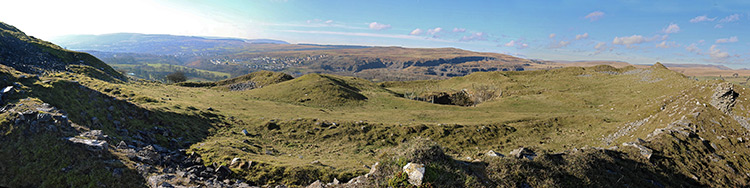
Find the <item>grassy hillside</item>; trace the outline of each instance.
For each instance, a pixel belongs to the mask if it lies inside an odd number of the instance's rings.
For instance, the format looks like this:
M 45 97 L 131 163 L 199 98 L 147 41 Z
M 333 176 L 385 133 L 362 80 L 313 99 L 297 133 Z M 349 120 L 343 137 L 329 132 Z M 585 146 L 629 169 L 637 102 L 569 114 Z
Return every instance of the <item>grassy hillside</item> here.
M 191 150 L 202 154 L 207 164 L 215 162 L 227 164 L 236 157 L 263 165 L 250 169 L 234 169 L 238 173 L 258 183 L 281 183 L 304 184 L 315 180 L 347 179 L 368 170 L 361 165 L 369 165 L 379 160 L 378 153 L 418 136 L 432 139 L 441 145 L 449 156 L 463 161 L 466 157 L 477 159 L 478 155 L 490 149 L 504 154 L 520 146 L 532 148 L 536 151 L 554 153 L 582 147 L 610 147 L 645 137 L 658 126 L 626 131 L 624 136 L 610 137 L 628 125 L 658 113 L 666 100 L 702 84 L 659 66 L 643 69 L 599 66 L 587 68 L 571 68 L 537 71 L 476 73 L 469 76 L 437 81 L 387 82 L 379 85 L 357 78 L 313 74 L 249 91 L 218 91 L 209 89 L 145 84 L 121 85 L 122 88 L 159 101 L 143 105 L 178 113 L 190 113 L 190 109 L 211 109 L 228 117 L 233 117 L 232 126 L 216 130 L 200 144 L 193 145 Z M 434 104 L 405 98 L 406 93 L 413 91 L 448 91 L 473 90 L 477 88 L 493 88 L 499 94 L 475 106 L 467 107 Z M 311 172 L 315 176 L 302 179 L 296 175 L 297 171 Z M 242 129 L 249 132 L 251 136 L 243 136 Z M 316 159 L 321 165 L 311 164 Z M 655 174 L 663 169 L 652 169 Z

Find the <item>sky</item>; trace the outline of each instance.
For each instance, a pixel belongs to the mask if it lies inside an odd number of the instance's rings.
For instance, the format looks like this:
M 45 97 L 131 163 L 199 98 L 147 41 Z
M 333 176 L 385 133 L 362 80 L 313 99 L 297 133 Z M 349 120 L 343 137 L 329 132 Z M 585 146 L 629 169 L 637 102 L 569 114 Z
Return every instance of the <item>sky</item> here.
M 438 1 L 416 0 L 163 0 L 159 1 L 131 0 L 4 0 L 0 9 L 0 21 L 13 25 L 30 35 L 47 40 L 59 36 L 75 34 L 99 34 L 129 32 L 136 33 L 226 37 L 253 39 L 276 39 L 294 43 L 335 44 L 381 46 L 424 47 L 451 47 L 475 51 L 502 53 L 525 58 L 549 60 L 605 60 L 624 61 L 635 64 L 671 63 L 714 64 L 737 68 L 750 68 L 750 1 L 684 0 L 677 1 L 643 0 L 588 0 L 542 1 L 533 0 L 503 1 L 442 0 Z

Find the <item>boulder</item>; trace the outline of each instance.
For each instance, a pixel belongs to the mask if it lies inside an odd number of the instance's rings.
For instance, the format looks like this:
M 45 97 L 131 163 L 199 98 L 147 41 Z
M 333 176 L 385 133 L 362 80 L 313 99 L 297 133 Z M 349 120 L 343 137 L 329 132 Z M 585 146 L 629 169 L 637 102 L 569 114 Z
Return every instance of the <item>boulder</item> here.
M 107 148 L 108 146 L 107 142 L 105 141 L 92 139 L 88 139 L 75 137 L 69 137 L 65 139 L 67 140 L 74 143 L 82 144 L 86 145 L 88 150 L 95 151 L 101 151 Z
M 373 167 L 371 167 L 369 172 L 366 175 L 365 173 L 365 177 L 369 177 L 375 174 L 376 172 L 377 174 L 377 170 L 379 166 L 379 162 L 376 162 L 376 163 L 371 166 Z
M 6 94 L 14 90 L 13 89 L 14 86 L 8 86 L 4 88 L 3 89 L 1 92 L 2 94 Z
M 650 159 L 651 155 L 652 157 L 653 152 L 652 150 L 638 143 L 634 142 L 629 142 L 621 144 L 624 146 L 629 146 L 637 148 L 642 156 L 646 158 L 646 159 Z
M 148 184 L 152 187 L 159 187 L 168 181 L 176 177 L 172 175 L 154 175 L 156 176 L 151 176 L 147 178 Z
M 240 158 L 233 158 L 230 164 L 230 167 L 235 168 L 236 168 L 242 163 Z
M 307 188 L 325 188 L 325 186 L 320 180 L 316 180 L 316 181 L 306 187 Z
M 153 146 L 149 145 L 140 149 L 136 154 L 139 160 L 144 162 L 152 164 L 158 161 L 159 161 L 159 153 L 157 152 L 156 151 Z
M 485 155 L 492 157 L 503 157 L 505 156 L 492 150 L 489 150 Z
M 224 179 L 229 176 L 232 172 L 227 166 L 222 165 L 220 166 L 214 170 L 218 179 Z
M 123 141 L 122 141 L 120 142 L 119 142 L 116 148 L 118 149 L 125 150 L 123 149 L 128 149 L 128 145 Z
M 510 156 L 512 156 L 516 158 L 526 158 L 530 160 L 533 160 L 536 156 L 536 154 L 531 150 L 527 148 L 521 147 L 520 148 L 513 150 L 510 152 Z
M 730 114 L 731 110 L 735 103 L 735 99 L 739 96 L 739 93 L 735 92 L 733 88 L 733 84 L 727 82 L 719 84 L 714 90 L 714 94 L 711 97 L 710 104 L 719 110 L 725 113 Z
M 425 169 L 424 165 L 422 164 L 413 163 L 409 163 L 403 167 L 403 172 L 407 174 L 409 179 L 408 180 L 409 183 L 416 186 L 420 186 L 423 182 L 422 182 L 424 177 Z
M 105 139 L 108 137 L 107 135 L 103 134 L 101 130 L 89 130 L 91 131 L 87 131 L 80 134 L 81 137 L 83 137 L 100 140 Z
M 250 136 L 250 133 L 245 129 L 243 129 L 242 132 L 242 134 L 246 136 Z

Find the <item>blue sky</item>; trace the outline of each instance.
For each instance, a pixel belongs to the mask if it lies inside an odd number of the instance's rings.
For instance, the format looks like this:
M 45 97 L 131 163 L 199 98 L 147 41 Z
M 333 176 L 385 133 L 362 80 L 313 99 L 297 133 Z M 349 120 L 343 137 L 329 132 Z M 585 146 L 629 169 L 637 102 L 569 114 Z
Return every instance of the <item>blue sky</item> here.
M 337 0 L 245 0 L 223 1 L 218 0 L 120 1 L 81 0 L 59 1 L 24 0 L 7 2 L 0 9 L 0 21 L 15 25 L 29 34 L 44 39 L 71 34 L 97 34 L 123 32 L 250 38 L 267 38 L 283 40 L 293 43 L 341 44 L 416 47 L 453 47 L 476 51 L 503 53 L 528 58 L 551 60 L 616 60 L 639 64 L 650 64 L 655 62 L 674 63 L 720 64 L 735 68 L 750 68 L 750 1 L 666 1 L 644 0 L 600 1 L 453 1 L 399 0 L 387 1 Z

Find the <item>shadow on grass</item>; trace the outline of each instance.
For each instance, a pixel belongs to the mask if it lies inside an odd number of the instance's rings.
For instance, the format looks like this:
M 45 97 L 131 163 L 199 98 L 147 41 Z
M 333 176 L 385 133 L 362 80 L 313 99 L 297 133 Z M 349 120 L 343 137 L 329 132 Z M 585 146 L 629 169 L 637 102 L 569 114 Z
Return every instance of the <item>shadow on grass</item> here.
M 583 187 L 706 187 L 696 181 L 682 174 L 677 174 L 674 170 L 658 168 L 653 164 L 640 159 L 635 159 L 631 154 L 610 150 L 597 150 L 592 149 L 585 151 L 575 152 L 567 154 L 543 154 L 533 160 L 519 159 L 498 159 L 487 161 L 487 175 L 491 181 L 502 187 Z
M 20 124 L 12 121 L 2 122 L 4 135 L 0 135 L 0 175 L 0 186 L 21 187 L 101 187 L 144 187 L 146 183 L 136 170 L 128 168 L 124 163 L 129 163 L 108 150 L 93 151 L 80 144 L 70 143 L 63 138 L 75 136 L 87 129 L 93 130 L 97 129 L 109 136 L 107 140 L 112 147 L 121 141 L 133 146 L 138 147 L 154 145 L 174 151 L 205 139 L 214 125 L 220 125 L 223 116 L 205 112 L 189 115 L 142 108 L 127 101 L 117 99 L 74 82 L 62 80 L 52 81 L 49 85 L 39 84 L 36 77 L 17 80 L 29 88 L 13 96 L 9 103 L 18 103 L 20 98 L 32 97 L 57 108 L 74 125 L 39 132 L 35 126 L 43 125 L 30 120 Z M 5 117 L 16 114 L 4 113 Z

